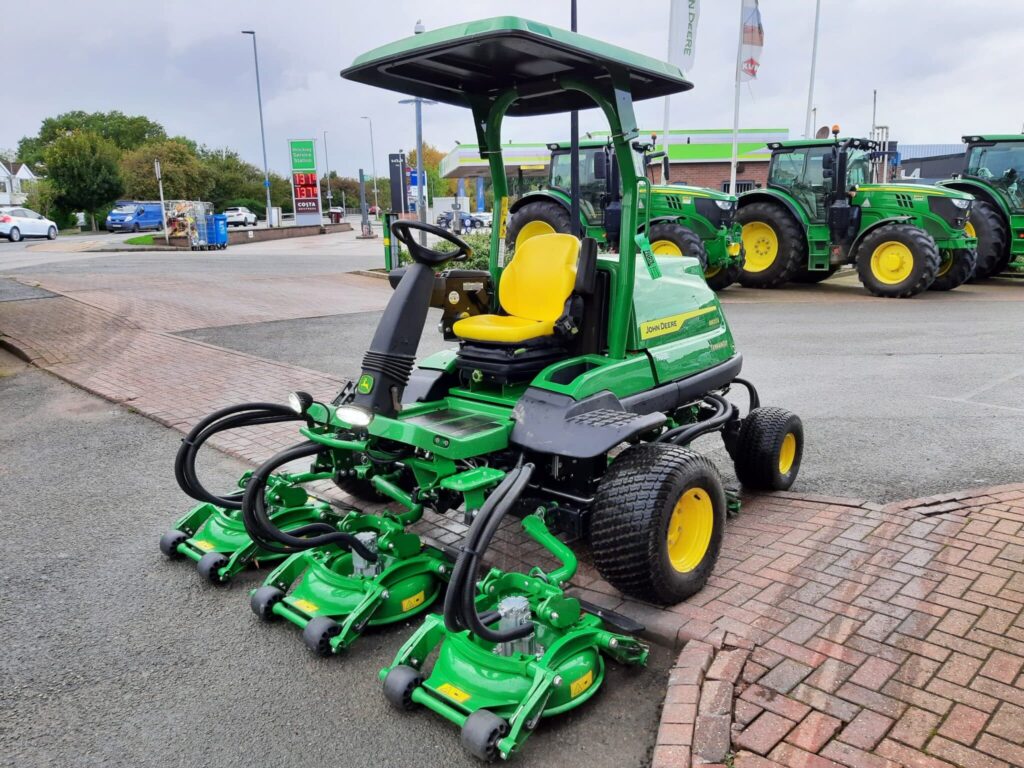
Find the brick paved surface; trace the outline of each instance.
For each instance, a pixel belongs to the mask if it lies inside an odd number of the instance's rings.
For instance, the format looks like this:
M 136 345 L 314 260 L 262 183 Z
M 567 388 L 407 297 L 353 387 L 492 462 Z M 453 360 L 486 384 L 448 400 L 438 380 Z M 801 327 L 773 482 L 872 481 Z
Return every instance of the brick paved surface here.
M 585 560 L 575 581 L 577 594 L 643 621 L 651 638 L 682 649 L 669 681 L 653 764 L 662 768 L 731 762 L 736 766 L 1024 766 L 1024 484 L 884 505 L 853 500 L 784 493 L 747 498 L 741 516 L 729 522 L 720 562 L 706 589 L 686 603 L 666 610 L 623 598 L 600 579 Z M 176 337 L 166 331 L 199 322 L 237 322 L 250 311 L 265 320 L 287 316 L 294 301 L 254 309 L 241 305 L 207 314 L 195 304 L 178 308 L 165 295 L 151 302 L 99 300 L 84 288 L 84 300 L 66 297 L 0 302 L 0 328 L 7 342 L 38 365 L 75 384 L 183 431 L 217 407 L 247 400 L 281 400 L 286 392 L 300 387 L 327 398 L 343 383 L 337 378 Z M 254 463 L 296 440 L 293 427 L 284 425 L 218 436 L 216 446 Z M 551 562 L 512 525 L 499 533 L 492 551 L 500 566 Z M 441 543 L 457 543 L 465 529 L 458 518 L 427 513 L 417 529 Z

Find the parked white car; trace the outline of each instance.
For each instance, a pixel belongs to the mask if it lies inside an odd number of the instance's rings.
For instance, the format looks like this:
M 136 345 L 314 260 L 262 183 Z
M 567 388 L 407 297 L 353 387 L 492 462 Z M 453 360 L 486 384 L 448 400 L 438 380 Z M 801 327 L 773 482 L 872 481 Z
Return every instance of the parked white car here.
M 225 209 L 224 213 L 226 214 L 228 226 L 255 226 L 257 223 L 257 215 L 245 207 L 230 207 Z
M 25 237 L 45 237 L 52 240 L 57 239 L 58 231 L 56 223 L 29 209 L 21 207 L 0 208 L 0 237 L 4 237 L 13 242 L 19 242 Z

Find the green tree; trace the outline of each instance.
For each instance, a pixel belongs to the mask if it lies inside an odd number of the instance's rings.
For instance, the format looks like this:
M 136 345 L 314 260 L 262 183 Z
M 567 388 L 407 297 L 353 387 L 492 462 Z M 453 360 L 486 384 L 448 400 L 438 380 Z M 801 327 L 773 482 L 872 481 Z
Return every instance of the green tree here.
M 240 159 L 237 153 L 226 149 L 216 150 L 201 146 L 198 155 L 207 179 L 208 199 L 214 205 L 216 210 L 223 210 L 229 203 L 243 205 L 247 204 L 233 202 L 241 199 L 252 200 L 265 200 L 265 194 L 263 190 L 263 172 L 255 166 Z M 265 201 L 259 208 L 265 208 Z
M 165 199 L 205 200 L 210 188 L 210 179 L 199 158 L 191 147 L 177 138 L 148 143 L 123 155 L 120 161 L 126 196 L 136 200 L 157 200 L 159 192 L 154 169 L 154 160 L 160 160 Z
M 96 230 L 95 213 L 102 206 L 112 204 L 123 192 L 124 186 L 120 171 L 118 148 L 110 141 L 92 132 L 80 131 L 56 139 L 47 149 L 44 156 L 49 178 L 56 192 L 56 204 L 66 210 L 80 210 L 88 212 L 92 219 L 92 229 Z
M 427 189 L 431 199 L 438 196 L 452 196 L 455 192 L 456 184 L 454 180 L 443 178 L 440 173 L 440 164 L 445 156 L 444 152 L 425 142 L 423 146 L 424 154 L 424 168 L 427 181 Z M 408 155 L 407 162 L 414 170 L 417 166 L 417 155 L 416 150 L 412 150 Z
M 19 143 L 17 153 L 20 160 L 36 168 L 44 164 L 46 150 L 58 139 L 74 132 L 87 132 L 96 134 L 110 141 L 119 149 L 131 150 L 149 142 L 166 140 L 167 136 L 162 125 L 143 116 L 128 116 L 119 111 L 88 113 L 78 110 L 43 119 L 38 135 L 34 137 L 24 137 Z
M 25 205 L 32 210 L 39 212 L 49 219 L 58 215 L 56 211 L 57 205 L 58 193 L 52 181 L 46 177 L 28 183 L 28 191 Z

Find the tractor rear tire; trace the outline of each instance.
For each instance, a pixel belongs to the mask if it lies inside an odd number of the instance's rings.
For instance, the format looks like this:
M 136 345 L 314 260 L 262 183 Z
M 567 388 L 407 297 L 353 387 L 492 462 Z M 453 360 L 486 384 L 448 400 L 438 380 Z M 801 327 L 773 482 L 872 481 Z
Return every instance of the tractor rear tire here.
M 869 232 L 861 242 L 857 250 L 856 260 L 859 277 L 866 290 L 876 296 L 887 298 L 909 298 L 928 290 L 934 281 L 940 265 L 940 255 L 934 239 L 923 229 L 905 224 L 888 224 Z M 893 267 L 885 250 L 889 246 L 896 252 L 893 256 L 897 263 Z
M 683 448 L 665 443 L 643 443 L 628 448 L 617 457 L 599 483 L 593 507 L 591 530 L 591 549 L 595 564 L 604 579 L 625 594 L 657 604 L 673 605 L 699 592 L 711 575 L 722 544 L 726 515 L 726 498 L 719 473 L 708 458 Z
M 975 202 L 969 218 L 969 224 L 973 229 L 978 240 L 977 247 L 977 264 L 972 281 L 981 281 L 997 275 L 1005 268 L 1004 256 L 1009 252 L 1006 226 L 997 209 L 988 202 L 979 200 Z
M 805 267 L 800 268 L 791 276 L 791 281 L 795 283 L 806 284 L 816 284 L 826 280 L 838 271 L 839 266 L 832 266 L 825 270 L 810 270 Z
M 761 407 L 753 410 L 743 419 L 736 442 L 729 446 L 737 476 L 744 487 L 754 490 L 786 490 L 791 487 L 797 476 L 801 465 L 804 439 L 802 422 L 798 416 L 782 408 L 776 407 Z
M 935 279 L 929 289 L 933 291 L 946 291 L 954 289 L 971 279 L 976 270 L 977 260 L 977 252 L 972 249 L 958 249 L 941 252 L 940 267 Z
M 807 245 L 805 233 L 789 212 L 779 205 L 766 202 L 756 202 L 740 208 L 736 218 L 743 226 L 743 242 L 746 255 L 743 268 L 739 276 L 739 281 L 743 286 L 753 288 L 776 288 L 788 282 L 807 261 Z
M 698 259 L 703 271 L 707 269 L 708 258 L 702 239 L 692 230 L 675 222 L 664 221 L 653 224 L 649 230 L 648 237 L 652 251 L 655 255 L 672 256 L 687 256 Z
M 526 204 L 512 215 L 507 228 L 506 237 L 506 249 L 511 255 L 519 243 L 539 234 L 562 233 L 572 233 L 570 213 L 562 204 L 553 200 L 538 200 Z

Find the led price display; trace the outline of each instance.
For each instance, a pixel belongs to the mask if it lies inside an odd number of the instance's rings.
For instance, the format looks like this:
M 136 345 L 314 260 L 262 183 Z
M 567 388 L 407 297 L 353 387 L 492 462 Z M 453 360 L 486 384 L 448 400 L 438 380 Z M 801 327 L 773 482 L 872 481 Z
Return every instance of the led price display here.
M 298 172 L 293 174 L 293 186 L 296 199 L 319 199 L 319 186 L 317 174 L 313 173 L 304 173 Z

